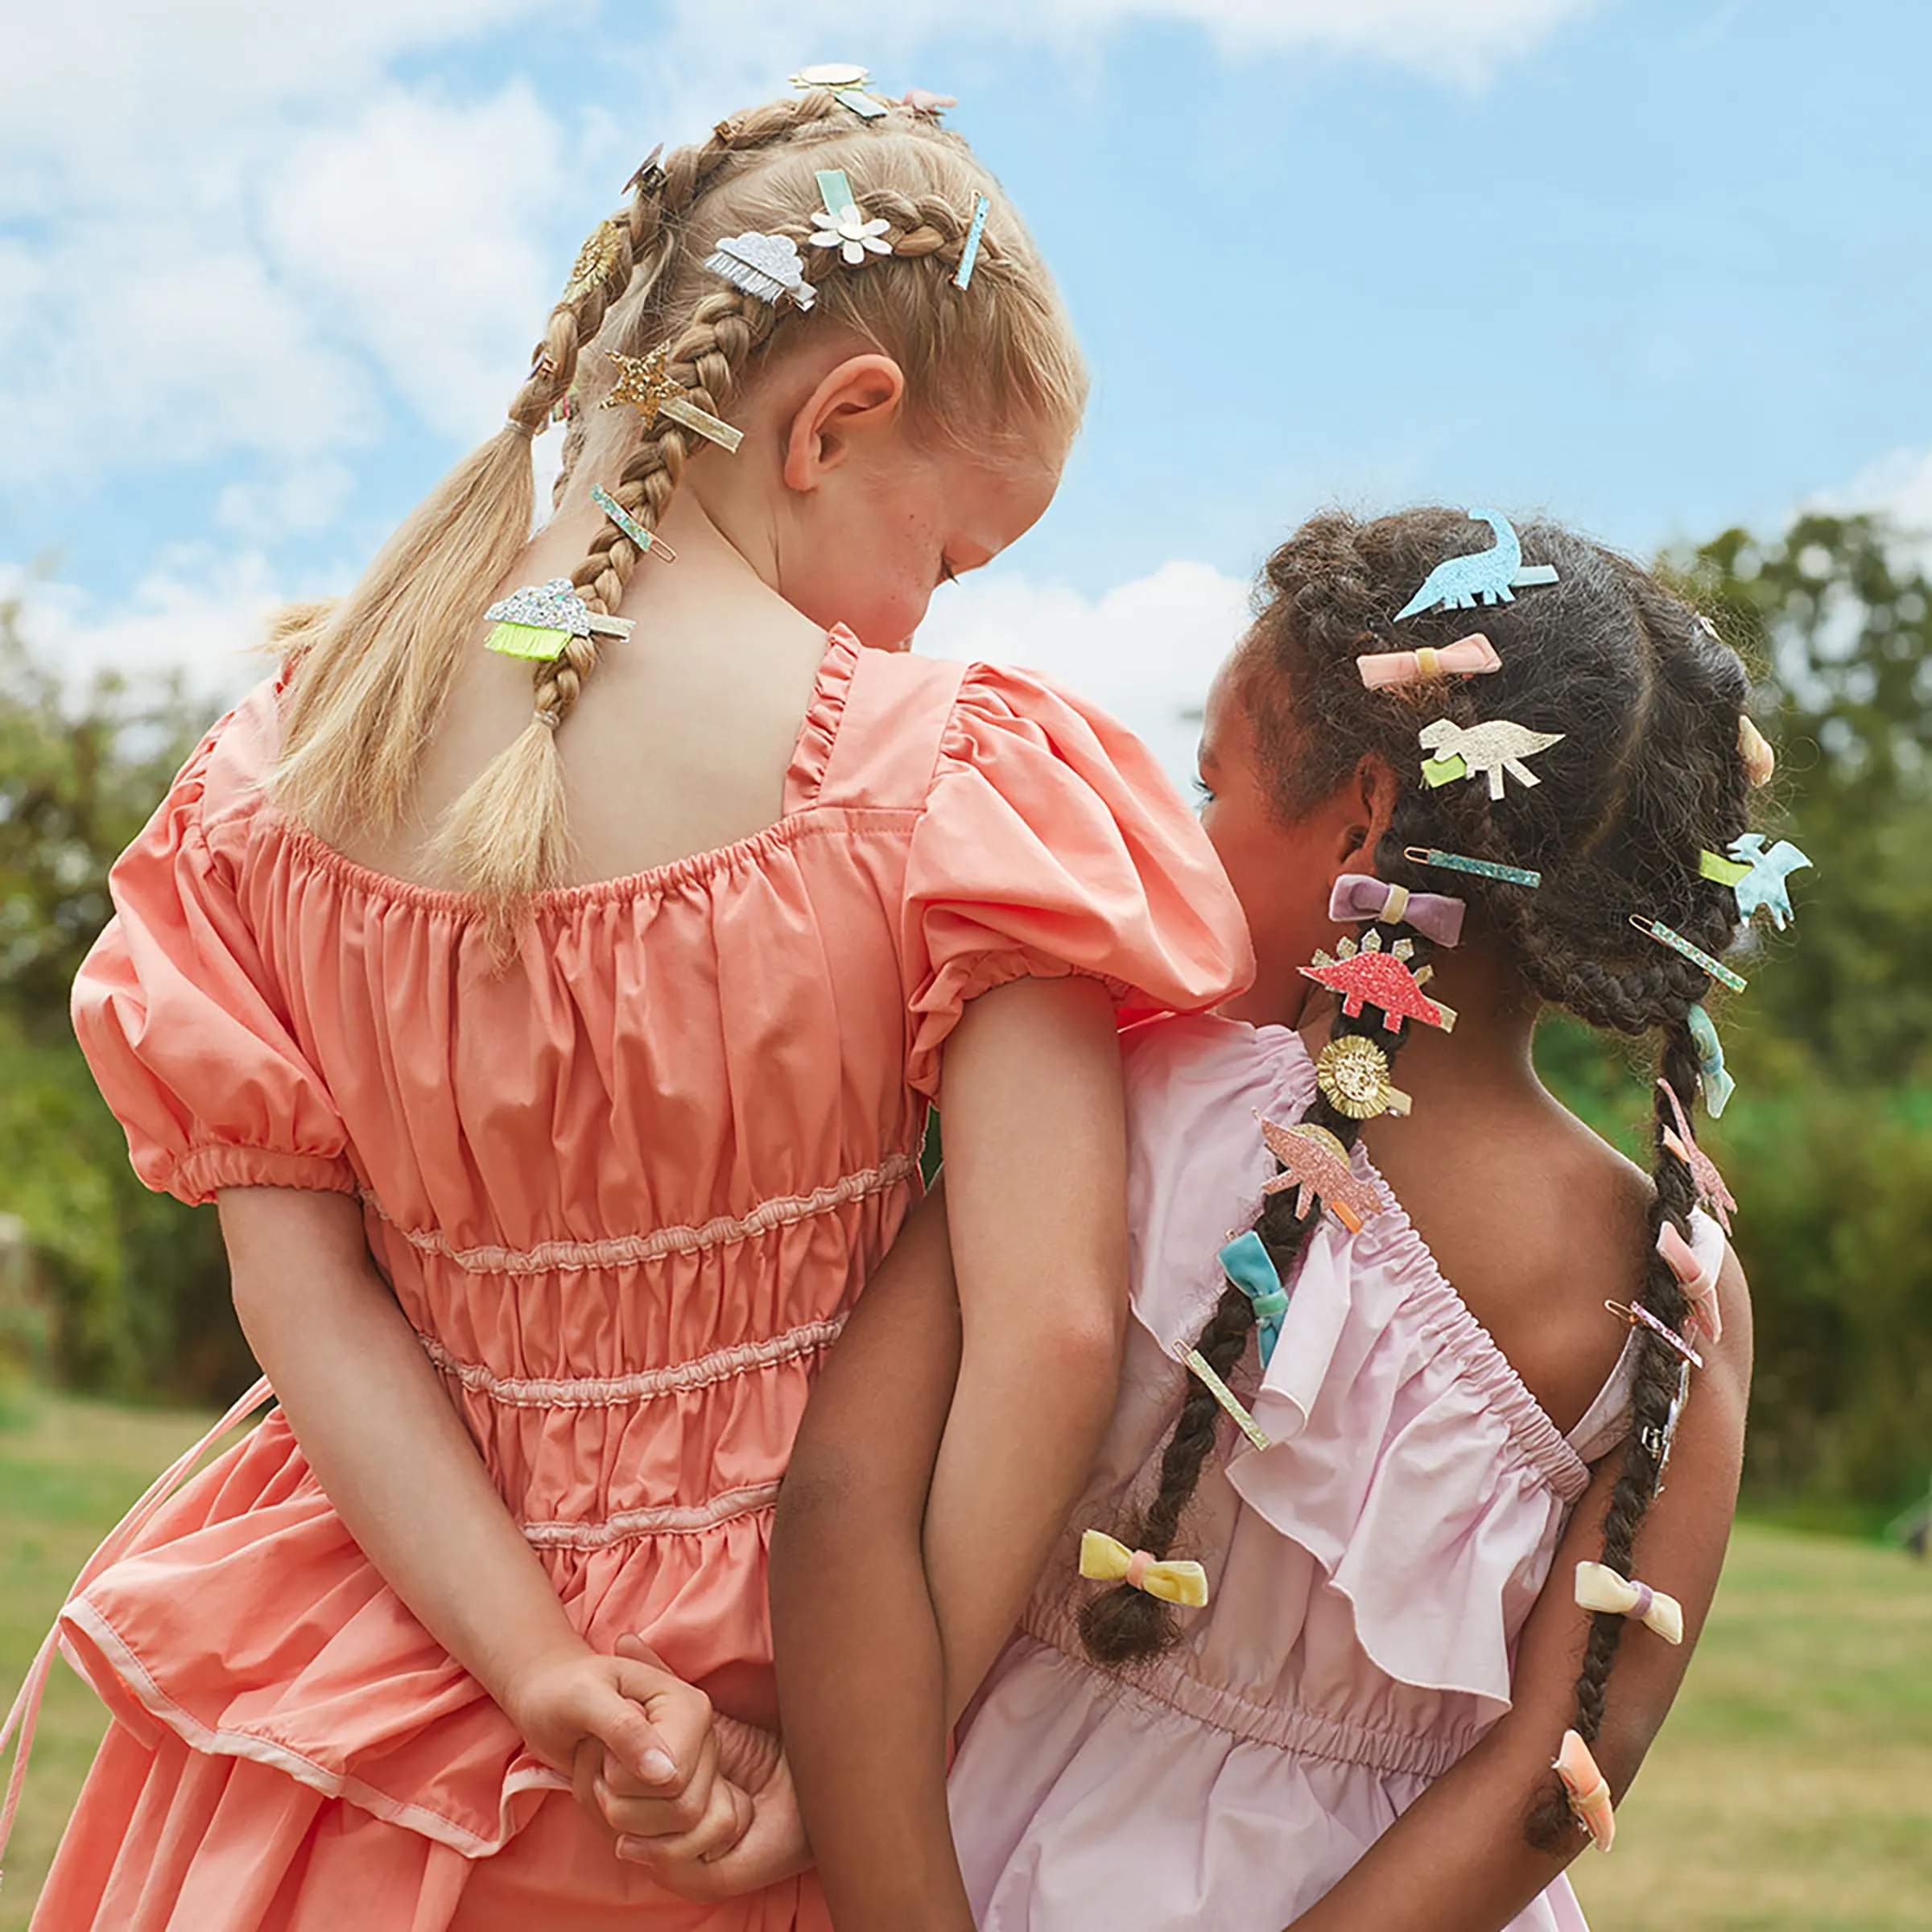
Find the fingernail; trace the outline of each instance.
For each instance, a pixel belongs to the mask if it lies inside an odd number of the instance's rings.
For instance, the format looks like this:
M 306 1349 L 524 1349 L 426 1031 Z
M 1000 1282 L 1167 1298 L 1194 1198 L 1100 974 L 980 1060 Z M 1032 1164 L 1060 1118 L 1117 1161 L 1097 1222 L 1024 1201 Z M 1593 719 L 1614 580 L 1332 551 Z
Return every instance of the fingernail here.
M 667 1781 L 676 1777 L 677 1769 L 675 1762 L 667 1752 L 660 1748 L 653 1748 L 644 1754 L 641 1767 L 643 1776 L 648 1780 L 658 1782 Z
M 649 1840 L 631 1836 L 621 1836 L 616 1840 L 616 1856 L 622 1860 L 647 1865 L 652 1862 L 648 1852 Z

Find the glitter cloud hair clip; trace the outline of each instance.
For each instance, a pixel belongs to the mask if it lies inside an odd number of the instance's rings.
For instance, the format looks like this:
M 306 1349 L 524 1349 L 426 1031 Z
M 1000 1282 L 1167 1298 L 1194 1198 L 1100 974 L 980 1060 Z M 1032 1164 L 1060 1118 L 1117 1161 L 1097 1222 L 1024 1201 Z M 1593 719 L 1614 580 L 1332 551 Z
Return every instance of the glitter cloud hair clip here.
M 795 243 L 789 237 L 753 230 L 720 240 L 705 262 L 705 267 L 753 297 L 773 307 L 786 299 L 800 312 L 809 312 L 815 299 L 816 289 L 805 277 L 804 265 Z

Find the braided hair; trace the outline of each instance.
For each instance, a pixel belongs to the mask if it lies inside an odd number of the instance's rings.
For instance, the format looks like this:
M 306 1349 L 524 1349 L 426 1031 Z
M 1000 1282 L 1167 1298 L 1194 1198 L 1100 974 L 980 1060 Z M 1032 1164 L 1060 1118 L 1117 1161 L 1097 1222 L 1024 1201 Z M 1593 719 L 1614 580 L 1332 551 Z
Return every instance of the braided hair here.
M 1631 927 L 1633 912 L 1660 921 L 1713 956 L 1724 953 L 1740 930 L 1735 894 L 1699 874 L 1700 851 L 1723 848 L 1747 828 L 1749 786 L 1738 739 L 1749 683 L 1743 664 L 1696 612 L 1629 561 L 1550 524 L 1518 526 L 1525 559 L 1558 568 L 1558 582 L 1479 614 L 1435 609 L 1396 625 L 1396 611 L 1442 559 L 1474 547 L 1460 513 L 1426 508 L 1365 522 L 1336 514 L 1313 518 L 1269 559 L 1260 610 L 1236 661 L 1274 808 L 1289 823 L 1335 792 L 1364 757 L 1385 762 L 1402 787 L 1375 857 L 1377 877 L 1414 890 L 1443 890 L 1441 878 L 1407 856 L 1431 847 L 1542 873 L 1540 890 L 1458 874 L 1472 924 L 1494 935 L 1535 997 L 1600 1029 L 1656 1038 L 1660 1078 L 1688 1113 L 1699 1090 L 1699 1059 L 1687 1015 L 1711 991 L 1703 969 Z M 1605 1519 L 1602 1561 L 1624 1574 L 1659 1480 L 1681 1390 L 1679 1357 L 1660 1336 L 1637 1327 L 1632 1423 Z M 1563 740 L 1536 753 L 1538 783 L 1492 800 L 1476 782 L 1429 787 L 1418 776 L 1418 733 L 1439 717 L 1465 727 L 1503 718 Z M 1653 1090 L 1653 1192 L 1633 1300 L 1675 1331 L 1687 1316 L 1683 1288 L 1654 1244 L 1666 1221 L 1687 1237 L 1697 1184 L 1688 1164 L 1666 1145 L 1670 1103 L 1662 1085 Z M 1219 1413 L 1211 1393 L 1191 1379 L 1133 1545 L 1167 1556 L 1216 1435 Z M 1142 1592 L 1119 1588 L 1090 1600 L 1080 1620 L 1090 1653 L 1109 1664 L 1155 1653 L 1176 1637 L 1171 1611 Z M 1502 659 L 1494 674 L 1366 689 L 1355 659 L 1372 653 L 1447 645 L 1480 629 Z M 1624 1618 L 1596 1613 L 1576 1684 L 1575 1728 L 1588 1744 L 1598 1739 Z M 1248 1295 L 1230 1283 L 1196 1344 L 1224 1380 L 1239 1376 L 1255 1316 Z M 1320 1205 L 1295 1216 L 1292 1189 L 1268 1197 L 1256 1228 L 1284 1281 L 1290 1278 Z M 1525 1837 L 1541 1849 L 1567 1848 L 1578 1828 L 1554 1776 L 1526 1817 Z M 1407 1035 L 1383 1033 L 1379 1011 L 1368 1006 L 1354 1020 L 1337 1013 L 1335 1033 L 1370 1032 L 1391 1058 Z M 1352 1146 L 1357 1125 L 1319 1098 L 1310 1117 Z M 1400 923 L 1377 927 L 1385 947 L 1407 937 L 1426 957 L 1427 942 Z
M 589 446 L 588 407 L 612 388 L 615 366 L 602 352 L 637 357 L 664 345 L 669 378 L 697 409 L 722 416 L 755 378 L 769 349 L 840 331 L 874 342 L 905 369 L 910 418 L 930 431 L 994 452 L 1077 424 L 1086 378 L 1055 291 L 1017 216 L 964 140 L 913 107 L 892 105 L 868 121 L 817 88 L 724 119 L 707 137 L 638 171 L 624 204 L 587 242 L 498 434 L 455 469 L 394 534 L 352 592 L 302 631 L 275 788 L 285 810 L 328 836 L 389 831 L 402 819 L 423 753 L 487 603 L 527 539 L 534 505 L 529 441 L 559 414 L 568 415 L 559 495 Z M 453 805 L 437 833 L 437 853 L 456 881 L 502 914 L 565 876 L 568 845 L 555 733 L 573 709 L 599 656 L 597 636 L 568 638 L 559 657 L 535 665 L 531 724 Z M 891 253 L 848 267 L 837 250 L 810 251 L 818 295 L 810 314 L 793 314 L 733 288 L 704 266 L 720 239 L 749 229 L 805 241 L 820 198 L 815 171 L 842 168 L 869 216 L 885 218 Z M 703 443 L 662 411 L 635 436 L 609 492 L 645 530 L 655 530 Z M 572 577 L 591 613 L 614 613 L 643 551 L 607 520 Z M 968 291 L 953 287 L 977 196 L 990 203 Z

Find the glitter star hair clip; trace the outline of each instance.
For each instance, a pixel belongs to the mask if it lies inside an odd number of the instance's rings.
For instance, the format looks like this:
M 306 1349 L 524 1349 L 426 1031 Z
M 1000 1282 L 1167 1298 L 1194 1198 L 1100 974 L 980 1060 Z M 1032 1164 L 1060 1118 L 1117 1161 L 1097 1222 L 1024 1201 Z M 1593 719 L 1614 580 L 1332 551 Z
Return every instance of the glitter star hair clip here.
M 734 454 L 742 442 L 744 433 L 691 402 L 668 369 L 670 343 L 666 341 L 642 357 L 632 357 L 612 350 L 605 352 L 620 370 L 619 380 L 600 407 L 608 408 L 628 404 L 636 408 L 648 427 L 661 414 Z
M 1397 617 L 1398 622 L 1434 609 L 1472 609 L 1480 604 L 1512 603 L 1514 589 L 1558 582 L 1559 575 L 1553 565 L 1524 565 L 1519 540 L 1512 524 L 1497 512 L 1473 508 L 1466 513 L 1472 520 L 1489 524 L 1496 542 L 1486 551 L 1447 558 L 1438 564 Z

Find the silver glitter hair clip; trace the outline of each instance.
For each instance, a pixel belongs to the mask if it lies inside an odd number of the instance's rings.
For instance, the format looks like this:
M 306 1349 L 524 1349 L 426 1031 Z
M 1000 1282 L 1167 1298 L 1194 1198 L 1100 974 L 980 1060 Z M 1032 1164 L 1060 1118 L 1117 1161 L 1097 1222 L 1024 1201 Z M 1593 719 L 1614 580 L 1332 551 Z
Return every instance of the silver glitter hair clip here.
M 799 312 L 810 311 L 815 299 L 816 288 L 806 279 L 803 261 L 795 242 L 789 237 L 753 230 L 720 240 L 704 266 L 759 300 L 774 306 L 786 299 Z

